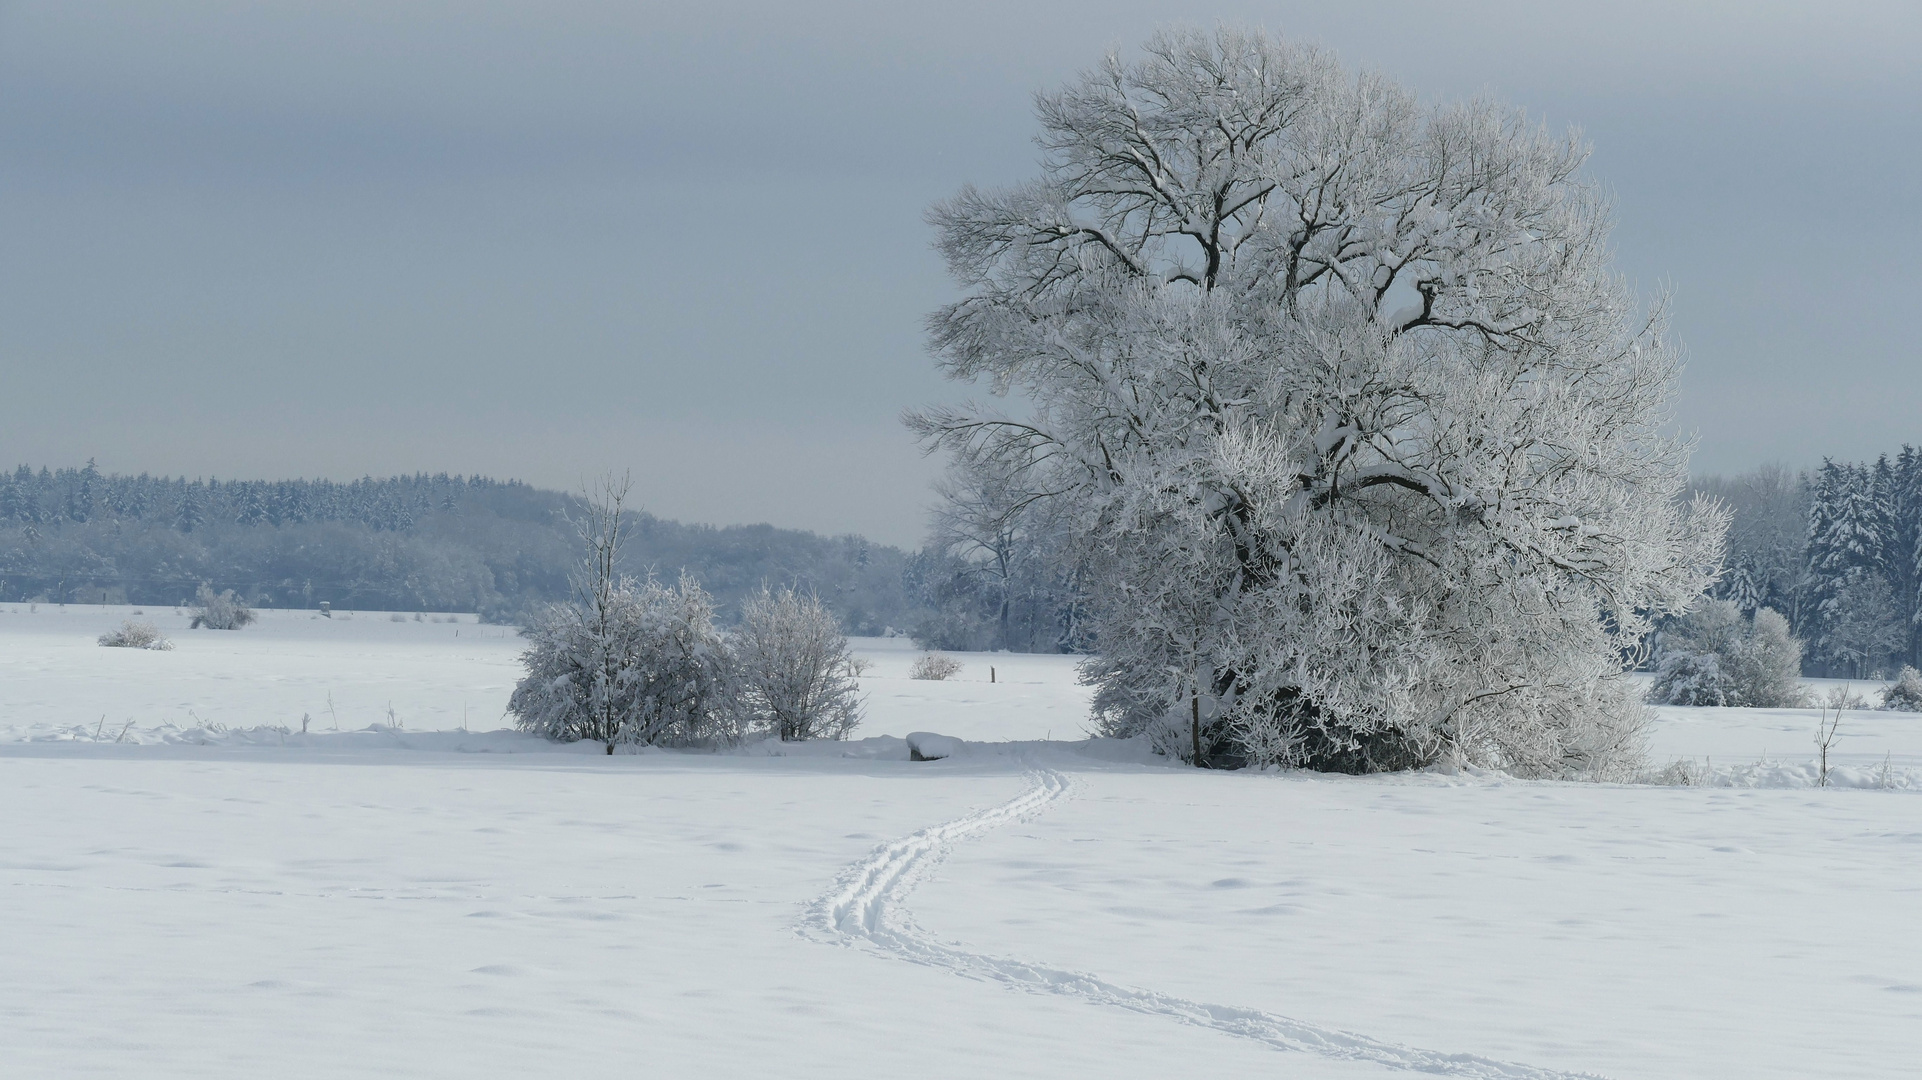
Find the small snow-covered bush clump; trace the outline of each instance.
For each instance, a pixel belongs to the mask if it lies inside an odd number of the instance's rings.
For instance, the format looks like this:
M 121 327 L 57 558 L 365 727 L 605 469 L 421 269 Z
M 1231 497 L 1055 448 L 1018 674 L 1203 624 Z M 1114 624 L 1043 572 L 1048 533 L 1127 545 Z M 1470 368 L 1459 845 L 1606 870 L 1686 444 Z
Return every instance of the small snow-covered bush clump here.
M 237 630 L 255 621 L 255 613 L 236 597 L 231 588 L 215 595 L 209 583 L 202 583 L 197 591 L 196 608 L 190 625 L 192 629 L 206 628 L 220 630 Z
M 1831 687 L 1825 695 L 1816 703 L 1817 707 L 1838 711 L 1848 710 L 1863 711 L 1871 708 L 1869 701 L 1860 694 L 1854 693 L 1850 685 L 1846 684 L 1838 687 Z
M 689 744 L 730 740 L 735 733 L 728 652 L 713 622 L 712 598 L 685 576 L 676 588 L 653 581 L 615 583 L 591 605 L 559 603 L 538 614 L 522 632 L 532 644 L 521 658 L 527 672 L 510 697 L 509 707 L 520 729 L 563 743 L 586 739 L 604 742 L 610 754 L 616 744 Z
M 1675 760 L 1659 770 L 1651 770 L 1638 777 L 1638 782 L 1651 785 L 1670 786 L 1701 786 L 1709 776 L 1706 766 L 1687 760 Z
M 1667 650 L 1662 652 L 1656 668 L 1656 677 L 1650 692 L 1651 700 L 1663 704 L 1686 706 L 1728 706 L 1728 677 L 1723 673 L 1717 656 L 1713 653 L 1694 653 L 1678 650 Z
M 574 599 L 536 612 L 521 632 L 532 644 L 520 659 L 527 672 L 509 698 L 518 729 L 561 742 L 602 741 L 610 755 L 617 744 L 688 744 L 731 740 L 738 731 L 731 665 L 726 645 L 713 624 L 713 600 L 686 574 L 673 589 L 651 579 L 636 583 L 617 572 L 626 524 L 621 510 L 628 484 L 611 482 L 584 500 L 576 524 L 587 551 L 571 577 Z
M 733 652 L 743 720 L 748 727 L 773 732 L 783 741 L 845 738 L 860 721 L 858 667 L 838 621 L 816 597 L 785 588 L 776 593 L 764 588 L 745 602 L 741 626 L 733 642 Z
M 1736 605 L 1728 601 L 1708 601 L 1658 634 L 1654 653 L 1656 676 L 1649 698 L 1657 704 L 1775 708 L 1797 707 L 1805 704 L 1807 696 L 1799 681 L 1802 646 L 1791 634 L 1786 619 L 1772 609 L 1759 609 L 1752 620 L 1744 618 Z
M 917 659 L 910 669 L 910 678 L 920 680 L 945 680 L 959 673 L 963 666 L 959 661 L 942 653 L 930 652 Z
M 1912 666 L 1905 665 L 1894 682 L 1881 693 L 1881 709 L 1910 712 L 1922 712 L 1922 673 Z
M 171 650 L 175 645 L 153 624 L 129 619 L 116 630 L 100 636 L 98 642 L 100 646 L 113 647 L 137 648 L 159 651 Z

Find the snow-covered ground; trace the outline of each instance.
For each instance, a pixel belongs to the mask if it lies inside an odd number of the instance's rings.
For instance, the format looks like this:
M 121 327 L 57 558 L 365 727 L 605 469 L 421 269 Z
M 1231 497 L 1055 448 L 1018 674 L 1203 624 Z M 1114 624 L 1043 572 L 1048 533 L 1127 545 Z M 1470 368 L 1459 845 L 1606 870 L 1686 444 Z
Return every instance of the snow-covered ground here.
M 191 631 L 187 611 L 166 607 L 0 604 L 0 738 L 79 726 L 151 741 L 151 732 L 172 728 L 283 726 L 297 732 L 305 715 L 309 732 L 360 729 L 375 724 L 411 731 L 501 728 L 525 643 L 512 628 L 479 624 L 472 614 L 337 612 L 327 619 L 308 611 L 262 610 L 257 623 L 239 632 Z M 971 740 L 1076 739 L 1085 735 L 1088 692 L 1074 682 L 1075 658 L 1062 656 L 957 654 L 963 670 L 945 683 L 910 679 L 907 670 L 919 653 L 906 638 L 862 638 L 854 651 L 871 664 L 863 685 L 869 700 L 860 734 L 901 736 L 925 728 Z M 171 652 L 100 648 L 96 638 L 130 618 L 157 625 L 176 645 Z
M 1849 788 L 1809 788 L 1813 710 L 1663 710 L 1654 760 L 1702 762 L 1696 787 L 1531 783 L 1490 776 L 1341 777 L 1210 773 L 1170 767 L 1131 745 L 1081 739 L 1086 695 L 1062 657 L 968 656 L 957 682 L 909 681 L 905 642 L 866 641 L 869 739 L 723 754 L 599 755 L 595 747 L 552 747 L 497 728 L 521 643 L 499 626 L 275 612 L 241 633 L 191 632 L 171 609 L 147 611 L 179 644 L 170 654 L 94 646 L 129 610 L 4 604 L 0 619 L 0 1076 L 1146 1076 L 1897 1077 L 1916 1073 L 1922 1020 L 1922 796 L 1922 716 L 1848 712 L 1837 740 Z M 956 758 L 913 764 L 899 735 L 930 729 L 972 740 Z

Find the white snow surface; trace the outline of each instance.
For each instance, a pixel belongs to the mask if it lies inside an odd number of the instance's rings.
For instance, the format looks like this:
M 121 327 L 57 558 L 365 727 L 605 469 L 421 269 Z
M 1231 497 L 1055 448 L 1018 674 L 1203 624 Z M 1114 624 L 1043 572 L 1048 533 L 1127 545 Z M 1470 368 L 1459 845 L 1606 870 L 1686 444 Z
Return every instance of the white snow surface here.
M 1813 710 L 1661 709 L 1653 760 L 1691 762 L 1697 786 L 1549 784 L 1483 774 L 1368 777 L 1204 772 L 1174 767 L 1131 743 L 1083 739 L 1086 698 L 1066 657 L 968 656 L 956 681 L 909 681 L 905 642 L 867 641 L 868 737 L 846 743 L 758 743 L 727 754 L 656 752 L 608 757 L 499 730 L 520 641 L 500 626 L 272 611 L 243 632 L 186 631 L 184 614 L 146 609 L 179 646 L 160 654 L 93 644 L 130 610 L 0 604 L 0 1076 L 1029 1076 L 1894 1077 L 1914 1075 L 1921 1022 L 1922 716 L 1851 711 L 1842 718 L 1831 788 L 1814 784 Z M 954 757 L 912 764 L 901 736 L 916 730 L 957 737 Z

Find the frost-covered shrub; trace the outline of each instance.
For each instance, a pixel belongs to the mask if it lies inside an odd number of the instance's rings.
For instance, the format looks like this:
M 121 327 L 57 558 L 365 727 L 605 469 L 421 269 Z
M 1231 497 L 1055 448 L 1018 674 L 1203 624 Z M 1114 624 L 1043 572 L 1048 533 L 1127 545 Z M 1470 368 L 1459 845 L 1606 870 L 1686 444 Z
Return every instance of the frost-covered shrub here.
M 1893 683 L 1882 691 L 1882 709 L 1909 712 L 1922 712 L 1922 673 L 1912 666 L 1905 665 Z
M 192 617 L 191 628 L 206 628 L 220 630 L 237 630 L 256 621 L 255 613 L 236 597 L 231 588 L 215 595 L 209 583 L 202 583 L 197 590 L 196 609 Z
M 1637 778 L 1637 782 L 1651 785 L 1670 786 L 1700 786 L 1708 779 L 1708 770 L 1704 765 L 1691 761 L 1678 759 L 1671 762 L 1663 768 L 1646 772 Z
M 1655 703 L 1675 705 L 1779 708 L 1805 705 L 1807 696 L 1799 681 L 1802 649 L 1781 614 L 1764 607 L 1748 620 L 1731 601 L 1708 601 L 1657 634 L 1654 656 L 1656 675 L 1649 697 Z
M 520 729 L 563 743 L 587 739 L 604 742 L 610 754 L 616 744 L 697 744 L 731 740 L 737 733 L 728 648 L 713 625 L 712 599 L 690 578 L 684 577 L 676 588 L 654 582 L 614 582 L 594 604 L 555 604 L 540 612 L 521 633 L 532 643 L 521 659 L 527 673 L 510 696 L 509 709 Z
M 858 669 L 838 620 L 816 597 L 785 589 L 773 593 L 764 587 L 744 603 L 742 623 L 731 642 L 742 718 L 747 727 L 775 733 L 783 741 L 845 738 L 860 721 Z
M 937 652 L 930 652 L 918 658 L 910 668 L 910 678 L 918 680 L 929 680 L 938 681 L 945 680 L 960 672 L 964 665 L 950 656 Z
M 1860 694 L 1853 692 L 1851 684 L 1831 687 L 1817 703 L 1818 707 L 1839 712 L 1844 710 L 1863 711 L 1871 708 L 1869 700 Z
M 129 619 L 117 629 L 99 637 L 98 642 L 100 646 L 138 648 L 159 651 L 171 650 L 175 645 L 153 624 Z
M 1719 707 L 1729 705 L 1729 677 L 1723 673 L 1718 657 L 1713 653 L 1695 653 L 1676 650 L 1662 652 L 1656 668 L 1656 675 L 1650 694 L 1651 700 L 1663 704 L 1682 706 L 1704 706 Z

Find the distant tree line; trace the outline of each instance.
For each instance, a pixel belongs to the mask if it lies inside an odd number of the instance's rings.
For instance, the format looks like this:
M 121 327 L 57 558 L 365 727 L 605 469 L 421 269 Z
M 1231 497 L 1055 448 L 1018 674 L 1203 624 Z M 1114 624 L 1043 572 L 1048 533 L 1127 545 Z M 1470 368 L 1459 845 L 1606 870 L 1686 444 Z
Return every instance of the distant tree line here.
M 536 605 L 565 597 L 579 541 L 568 519 L 582 510 L 578 498 L 515 481 L 441 474 L 353 480 L 223 481 L 101 473 L 91 461 L 82 468 L 0 471 L 0 601 L 177 604 L 194 596 L 203 581 L 259 607 L 311 607 L 328 600 L 337 608 L 474 611 L 496 621 L 517 621 Z M 633 513 L 624 573 L 674 582 L 685 570 L 714 597 L 724 623 L 738 618 L 741 602 L 765 585 L 793 587 L 819 597 L 852 634 L 906 630 L 927 616 L 925 559 L 854 536 L 831 537 L 762 525 L 715 528 Z
M 1733 512 L 1724 571 L 1714 593 L 1750 617 L 1761 608 L 1779 612 L 1804 645 L 1803 671 L 1808 675 L 1847 678 L 1889 677 L 1905 665 L 1922 664 L 1922 451 L 1906 445 L 1892 458 L 1884 454 L 1871 463 L 1827 460 L 1816 470 L 1799 473 L 1774 464 L 1735 477 L 1701 477 L 1694 488 L 1728 503 Z
M 497 621 L 517 621 L 534 606 L 565 597 L 579 542 L 567 518 L 581 509 L 577 497 L 515 481 L 441 474 L 353 480 L 223 481 L 101 473 L 91 462 L 81 468 L 0 470 L 0 601 L 179 604 L 206 582 L 257 606 L 472 611 Z M 908 631 L 924 648 L 1078 653 L 1093 647 L 1081 582 L 1089 568 L 1046 502 L 958 471 L 943 486 L 926 546 L 914 553 L 851 535 L 832 537 L 764 525 L 712 527 L 634 513 L 624 572 L 674 582 L 685 569 L 715 598 L 723 624 L 737 621 L 743 602 L 766 584 L 817 594 L 851 634 Z M 1750 617 L 1764 607 L 1780 613 L 1804 646 L 1804 674 L 1839 677 L 1890 676 L 1905 664 L 1922 666 L 1922 451 L 1908 446 L 1872 462 L 1827 461 L 1811 472 L 1771 464 L 1739 475 L 1699 477 L 1692 490 L 1724 501 L 1732 510 L 1725 569 L 1713 593 Z

